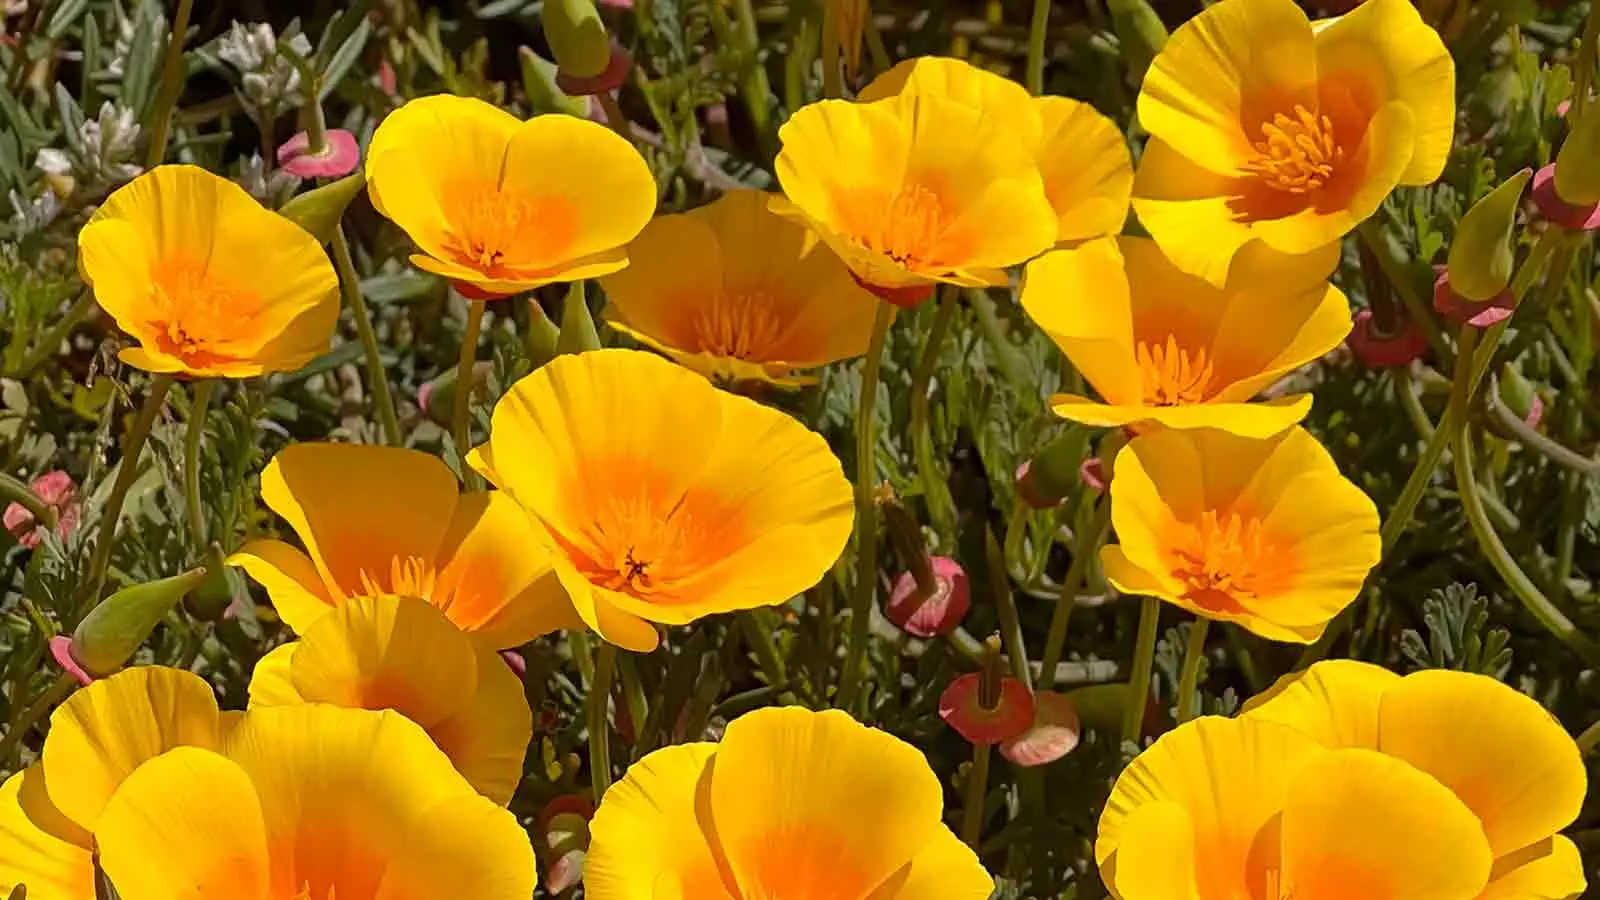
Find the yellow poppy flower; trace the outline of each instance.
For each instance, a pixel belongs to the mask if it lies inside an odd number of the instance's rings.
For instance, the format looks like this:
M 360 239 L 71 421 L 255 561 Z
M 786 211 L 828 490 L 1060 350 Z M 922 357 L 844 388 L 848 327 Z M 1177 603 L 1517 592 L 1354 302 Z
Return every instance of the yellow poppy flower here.
M 514 384 L 493 410 L 489 441 L 468 454 L 468 463 L 522 506 L 547 536 L 553 565 L 581 620 L 607 641 L 630 650 L 649 651 L 659 643 L 654 624 L 684 624 L 707 615 L 782 603 L 817 583 L 842 551 L 853 525 L 851 488 L 825 440 L 785 414 L 718 390 L 700 376 L 643 351 L 612 349 L 562 356 Z
M 130 900 L 216 897 L 231 900 L 291 900 L 297 898 L 369 898 L 373 900 L 424 900 L 457 894 L 479 900 L 527 900 L 536 884 L 531 843 L 513 815 L 475 793 L 418 726 L 396 713 L 304 705 L 247 711 L 218 749 L 177 748 L 138 767 L 110 800 L 95 832 L 101 867 L 120 895 Z
M 1118 778 L 1099 823 L 1095 853 L 1103 879 L 1120 900 L 1194 900 L 1245 897 L 1304 900 L 1348 900 L 1352 898 L 1404 898 L 1408 900 L 1474 900 L 1488 881 L 1492 856 L 1474 813 L 1444 785 L 1403 761 L 1366 749 L 1326 749 L 1294 729 L 1261 720 L 1202 717 L 1170 731 L 1134 760 Z
M 794 900 L 817 897 L 871 897 L 875 900 L 986 900 L 995 886 L 975 856 L 941 821 L 942 789 L 920 751 L 887 733 L 866 727 L 839 711 L 814 712 L 798 708 L 768 708 L 746 714 L 729 725 L 721 743 L 693 743 L 655 751 L 636 763 L 605 795 L 590 825 L 591 842 L 585 865 L 585 890 L 596 900 Z
M 857 97 L 864 103 L 909 93 L 947 97 L 1001 117 L 1034 158 L 1039 168 L 1046 196 L 1057 217 L 1057 246 L 1120 233 L 1127 217 L 1134 176 L 1131 157 L 1120 127 L 1086 103 L 1059 96 L 1033 97 L 1019 84 L 958 59 L 943 57 L 921 57 L 905 60 L 875 78 Z
M 1007 283 L 1005 270 L 1051 247 L 1058 227 L 1030 146 L 1012 129 L 1013 116 L 1005 109 L 981 109 L 944 96 L 909 92 L 878 102 L 821 101 L 798 110 L 779 130 L 782 147 L 775 166 L 787 198 L 774 198 L 774 210 L 803 218 L 840 256 L 866 288 L 897 305 L 908 306 L 925 299 L 937 282 L 974 286 Z
M 1368 572 L 1379 560 L 1378 514 L 1370 498 L 1340 474 L 1331 456 L 1309 433 L 1297 426 L 1269 439 L 1249 439 L 1211 429 L 1153 431 L 1134 438 L 1118 453 L 1110 489 L 1111 515 L 1118 542 L 1101 551 L 1107 577 L 1121 592 L 1158 597 L 1206 618 L 1238 624 L 1268 639 L 1305 643 L 1316 640 L 1331 619 L 1356 598 Z
M 1397 185 L 1426 185 L 1439 177 L 1452 144 L 1455 113 L 1454 65 L 1443 43 L 1407 0 L 1369 0 L 1342 17 L 1312 23 L 1293 0 L 1221 0 L 1176 29 L 1149 69 L 1138 100 L 1139 120 L 1151 135 L 1135 179 L 1133 206 L 1141 222 L 1178 266 L 1221 286 L 1240 252 L 1274 259 L 1312 281 L 1327 276 L 1337 264 L 1339 239 L 1372 213 Z
M 478 646 L 433 606 L 415 597 L 353 597 L 317 620 L 299 641 L 277 647 L 258 662 L 249 687 L 251 708 L 319 703 L 374 710 L 392 709 L 421 726 L 478 792 L 503 805 L 509 803 L 522 777 L 525 752 L 532 738 L 532 716 L 521 682 L 494 650 Z
M 261 499 L 299 535 L 307 553 L 279 540 L 253 540 L 228 559 L 264 587 L 279 615 L 297 634 L 305 635 L 320 618 L 350 598 L 393 595 L 420 597 L 444 611 L 447 618 L 487 650 L 511 647 L 577 622 L 524 514 L 510 498 L 495 492 L 458 493 L 456 478 L 445 464 L 429 454 L 405 449 L 339 444 L 296 444 L 279 453 L 262 474 Z
M 648 166 L 630 143 L 600 124 L 563 114 L 542 115 L 525 121 L 478 99 L 451 96 L 414 99 L 382 120 L 372 139 L 366 169 L 369 192 L 378 211 L 404 229 L 422 252 L 411 258 L 417 267 L 451 280 L 471 299 L 489 299 L 521 292 L 549 283 L 582 280 L 616 271 L 627 265 L 626 245 L 648 223 L 656 204 L 656 184 Z
M 1092 241 L 1074 249 L 1051 252 L 1027 265 L 1021 293 L 1022 306 L 1104 399 L 1100 402 L 1067 393 L 1053 397 L 1050 405 L 1059 416 L 1099 427 L 1151 423 L 1177 428 L 1211 427 L 1247 437 L 1268 437 L 1300 421 L 1311 408 L 1311 396 L 1300 395 L 1251 404 L 1250 399 L 1281 377 L 1338 346 L 1352 328 L 1348 302 L 1339 290 L 1325 283 L 1294 289 L 1256 280 L 1222 289 L 1178 270 L 1150 239 L 1128 237 Z
M 1588 886 L 1576 845 L 1557 833 L 1577 817 L 1587 792 L 1587 773 L 1578 748 L 1566 730 L 1533 699 L 1490 677 L 1446 670 L 1424 670 L 1403 678 L 1379 667 L 1353 661 L 1323 661 L 1302 672 L 1291 674 L 1245 705 L 1244 718 L 1292 727 L 1326 747 L 1374 750 L 1414 766 L 1449 788 L 1477 816 L 1495 859 L 1491 881 L 1477 900 L 1562 900 L 1582 894 Z
M 317 239 L 291 221 L 263 207 L 238 185 L 192 165 L 159 166 L 113 192 L 79 233 L 79 268 L 99 304 L 139 345 L 120 351 L 120 360 L 144 371 L 202 377 L 240 378 L 297 369 L 326 352 L 340 312 L 338 277 Z
M 766 193 L 734 190 L 709 205 L 683 214 L 656 217 L 630 246 L 631 266 L 602 279 L 609 303 L 607 314 L 610 324 L 694 370 L 712 378 L 798 384 L 815 380 L 793 373 L 866 353 L 877 301 L 857 285 L 839 258 L 802 225 L 770 212 Z

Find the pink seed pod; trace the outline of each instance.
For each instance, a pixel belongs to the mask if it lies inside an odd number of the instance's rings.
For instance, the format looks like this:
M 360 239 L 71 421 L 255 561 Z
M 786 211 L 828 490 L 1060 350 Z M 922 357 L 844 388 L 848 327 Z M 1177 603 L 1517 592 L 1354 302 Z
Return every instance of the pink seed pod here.
M 950 633 L 962 623 L 971 608 L 969 579 L 960 564 L 948 557 L 934 556 L 930 558 L 935 585 L 931 595 L 925 595 L 919 589 L 914 575 L 907 571 L 896 578 L 885 611 L 886 616 L 899 627 L 914 637 L 928 639 Z
M 1371 368 L 1404 367 L 1424 356 L 1428 349 L 1427 338 L 1408 320 L 1403 320 L 1394 334 L 1384 334 L 1378 331 L 1370 309 L 1360 309 L 1355 315 L 1352 331 L 1347 339 L 1347 344 L 1358 361 Z
M 984 705 L 981 688 L 984 675 L 974 672 L 959 676 L 948 685 L 940 697 L 939 712 L 942 719 L 970 742 L 976 744 L 996 744 L 1019 737 L 1033 725 L 1035 710 L 1034 698 L 1026 683 L 1011 677 L 1001 677 L 992 707 Z

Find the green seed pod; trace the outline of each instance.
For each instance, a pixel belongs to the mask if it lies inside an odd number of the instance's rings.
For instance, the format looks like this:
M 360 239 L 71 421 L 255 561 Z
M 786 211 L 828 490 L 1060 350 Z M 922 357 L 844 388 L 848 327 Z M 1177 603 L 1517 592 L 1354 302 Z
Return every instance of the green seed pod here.
M 207 569 L 198 567 L 176 576 L 128 587 L 113 594 L 97 605 L 78 625 L 71 638 L 71 654 L 75 662 L 92 677 L 106 677 L 121 669 L 169 611 L 206 578 Z
M 1449 284 L 1456 294 L 1470 301 L 1483 302 L 1493 299 L 1504 291 L 1509 283 L 1514 267 L 1512 232 L 1521 195 L 1532 174 L 1532 169 L 1523 169 L 1477 202 L 1461 219 L 1448 254 Z
M 1141 81 L 1145 71 L 1168 39 L 1168 31 L 1160 17 L 1146 0 L 1109 0 L 1108 4 L 1114 30 L 1128 64 L 1130 81 Z
M 558 354 L 578 353 L 601 348 L 596 327 L 586 301 L 583 281 L 573 281 L 563 306 L 562 319 L 556 349 Z
M 517 48 L 524 90 L 535 113 L 561 113 L 581 117 L 587 116 L 589 101 L 587 97 L 573 97 L 560 90 L 556 83 L 557 65 L 541 57 L 527 46 Z
M 1036 508 L 1049 508 L 1058 504 L 1080 484 L 1080 466 L 1089 451 L 1087 430 L 1075 427 L 1069 427 L 1038 450 L 1018 473 L 1018 488 L 1024 502 Z
M 602 74 L 608 67 L 611 57 L 611 42 L 597 9 L 591 0 L 545 0 L 542 13 L 545 35 L 558 64 L 566 75 L 579 78 L 591 78 Z
M 1600 202 L 1600 105 L 1590 103 L 1574 124 L 1556 157 L 1555 184 L 1556 194 L 1562 201 L 1575 206 L 1589 206 Z
M 331 242 L 347 207 L 366 185 L 364 172 L 358 172 L 293 197 L 279 210 L 280 214 L 294 222 L 325 244 Z

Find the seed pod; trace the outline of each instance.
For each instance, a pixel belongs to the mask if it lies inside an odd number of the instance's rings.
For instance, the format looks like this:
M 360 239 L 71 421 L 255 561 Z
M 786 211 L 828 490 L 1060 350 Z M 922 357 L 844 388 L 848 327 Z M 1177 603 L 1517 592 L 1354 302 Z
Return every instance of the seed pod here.
M 101 602 L 79 623 L 72 636 L 70 646 L 71 657 L 90 676 L 103 679 L 121 669 L 164 617 L 192 590 L 204 580 L 208 570 L 198 567 L 179 575 L 122 589 Z
M 597 9 L 591 0 L 545 0 L 542 13 L 545 35 L 563 73 L 578 78 L 591 78 L 599 75 L 606 70 L 611 60 L 611 42 Z
M 1514 269 L 1512 233 L 1521 196 L 1533 172 L 1526 167 L 1478 201 L 1461 219 L 1449 251 L 1447 268 L 1450 286 L 1457 295 L 1471 302 L 1488 302 L 1506 290 Z

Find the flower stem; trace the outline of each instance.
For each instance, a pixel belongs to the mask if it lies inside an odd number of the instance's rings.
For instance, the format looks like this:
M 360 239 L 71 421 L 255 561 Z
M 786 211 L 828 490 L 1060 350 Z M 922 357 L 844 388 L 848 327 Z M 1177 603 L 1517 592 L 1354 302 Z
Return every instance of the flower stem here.
M 1581 755 L 1586 756 L 1600 746 L 1600 721 L 1597 721 L 1584 730 L 1575 740 Z M 0 755 L 0 764 L 4 763 L 5 757 Z
M 953 537 L 955 515 L 947 484 L 941 472 L 935 473 L 932 435 L 929 423 L 929 386 L 938 360 L 940 349 L 958 306 L 960 289 L 949 285 L 943 287 L 938 307 L 913 375 L 910 395 L 909 426 L 917 460 L 918 473 L 930 522 L 936 535 Z
M 181 68 L 184 44 L 191 19 L 193 0 L 178 0 L 177 13 L 166 45 L 162 68 L 160 87 L 150 126 L 150 142 L 144 167 L 149 170 L 160 164 L 165 156 L 172 114 L 181 90 Z
M 381 357 L 379 345 L 369 308 L 365 302 L 347 238 L 342 226 L 334 230 L 332 242 L 333 260 L 338 273 L 345 302 L 351 310 L 363 348 L 370 390 L 383 431 L 386 445 L 399 447 L 404 443 L 391 390 Z M 482 304 L 471 304 L 480 308 Z
M 459 355 L 452 411 L 452 438 L 458 455 L 462 462 L 463 476 L 470 480 L 465 460 L 469 450 L 471 411 L 474 389 L 474 371 L 477 345 L 486 308 L 486 302 L 467 300 L 467 320 Z
M 837 0 L 822 0 L 823 14 L 820 32 L 823 99 L 837 99 L 843 96 L 843 82 L 840 61 L 840 46 L 839 23 L 835 7 Z
M 963 841 L 976 851 L 979 847 L 986 803 L 988 777 L 992 745 L 986 742 L 973 744 L 973 761 L 966 778 L 961 837 Z
M 851 598 L 851 625 L 838 698 L 838 706 L 847 710 L 853 705 L 862 680 L 871 611 L 877 587 L 877 514 L 875 497 L 876 475 L 876 400 L 887 333 L 893 318 L 894 307 L 880 300 L 877 308 L 861 381 L 856 424 L 856 477 L 854 486 L 857 526 L 857 575 Z
M 628 121 L 622 112 L 615 94 L 609 90 L 602 91 L 595 95 L 605 115 L 607 124 L 616 133 L 631 144 L 634 142 Z
M 1037 96 L 1043 93 L 1043 69 L 1051 0 L 1034 0 L 1028 38 L 1025 83 L 1030 93 Z
M 210 406 L 214 390 L 214 382 L 209 379 L 202 379 L 192 384 L 189 414 L 186 426 L 184 453 L 184 485 L 186 510 L 191 536 L 198 557 L 206 556 L 207 538 L 200 493 L 200 453 L 206 417 Z
M 83 597 L 86 604 L 91 605 L 99 600 L 114 544 L 122 507 L 127 494 L 138 474 L 138 461 L 143 447 L 173 383 L 170 375 L 154 375 L 150 382 L 147 396 L 130 431 L 125 436 L 122 455 L 111 491 L 103 509 Z
M 990 589 L 997 609 L 1003 641 L 1011 666 L 1012 676 L 1027 685 L 1032 686 L 1031 671 L 1026 652 L 1026 645 L 1007 567 L 1006 558 L 991 529 L 985 526 L 985 547 Z
M 1157 637 L 1161 602 L 1156 597 L 1144 596 L 1141 601 L 1137 640 L 1124 712 L 1123 731 L 1123 742 L 1138 743 L 1142 730 L 1149 692 Z
M 1199 708 L 1198 678 L 1204 654 L 1205 643 L 1210 623 L 1209 619 L 1200 616 L 1190 626 L 1178 685 L 1176 719 L 1178 725 L 1189 721 Z
M 598 641 L 594 656 L 594 675 L 587 698 L 587 725 L 591 774 L 595 803 L 598 807 L 611 782 L 609 707 L 612 681 L 616 670 L 617 647 L 602 638 Z
M 14 770 L 10 762 L 17 748 L 23 739 L 42 718 L 59 702 L 71 693 L 77 682 L 71 674 L 61 673 L 42 694 L 37 697 L 21 714 L 4 736 L 0 736 L 0 769 L 8 771 Z
M 1069 568 L 1063 580 L 1048 629 L 1038 689 L 1044 691 L 1054 688 L 1057 667 L 1062 657 L 1070 619 L 1076 605 L 1076 597 L 1087 575 L 1089 564 L 1097 549 L 1108 537 L 1110 525 L 1109 504 L 1103 497 L 1096 501 L 1089 525 L 1077 535 Z

